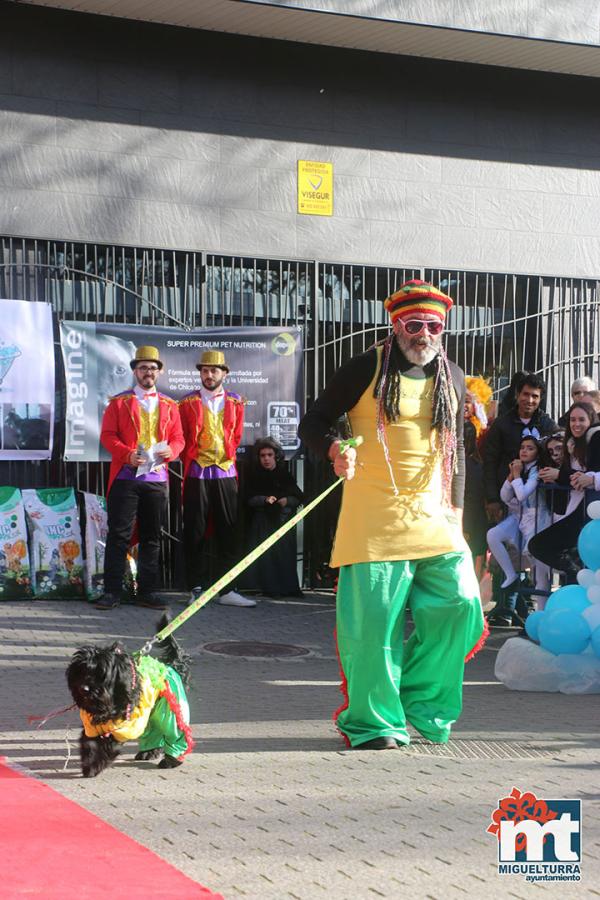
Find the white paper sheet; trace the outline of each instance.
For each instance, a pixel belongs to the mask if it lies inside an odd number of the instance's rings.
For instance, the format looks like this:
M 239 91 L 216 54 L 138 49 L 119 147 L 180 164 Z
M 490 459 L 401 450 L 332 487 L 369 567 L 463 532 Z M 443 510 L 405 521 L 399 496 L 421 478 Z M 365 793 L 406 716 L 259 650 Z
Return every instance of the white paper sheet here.
M 165 461 L 157 455 L 161 452 L 168 449 L 168 442 L 162 441 L 152 445 L 147 449 L 139 447 L 137 452 L 144 457 L 144 462 L 137 467 L 136 477 L 160 470 L 165 465 Z

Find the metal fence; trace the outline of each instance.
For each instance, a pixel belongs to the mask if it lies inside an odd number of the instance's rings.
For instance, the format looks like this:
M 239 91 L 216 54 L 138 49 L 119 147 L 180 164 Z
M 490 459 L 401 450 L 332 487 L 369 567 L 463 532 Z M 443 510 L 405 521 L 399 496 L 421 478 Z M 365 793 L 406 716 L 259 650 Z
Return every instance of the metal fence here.
M 410 277 L 434 282 L 454 299 L 446 337 L 447 354 L 469 374 L 481 374 L 489 378 L 497 397 L 517 369 L 539 371 L 548 382 L 547 408 L 558 417 L 568 406 L 570 382 L 585 373 L 597 379 L 600 342 L 598 281 L 407 267 L 384 267 L 342 264 L 312 260 L 284 260 L 4 237 L 0 241 L 0 297 L 50 302 L 58 318 L 189 327 L 254 325 L 301 326 L 304 332 L 304 389 L 306 404 L 310 404 L 339 365 L 388 333 L 383 300 Z M 61 455 L 64 438 L 65 393 L 60 354 L 56 336 L 57 392 L 55 451 L 53 461 L 41 463 L 0 462 L 3 483 L 34 487 L 55 484 L 102 493 L 106 485 L 107 465 L 64 462 Z M 326 555 L 335 508 L 307 524 L 304 536 L 305 576 L 312 585 Z M 304 474 L 306 487 L 311 493 L 322 487 L 328 476 L 327 469 L 311 461 Z M 176 538 L 181 523 L 174 503 L 168 531 Z M 177 565 L 167 558 L 169 579 L 178 579 Z

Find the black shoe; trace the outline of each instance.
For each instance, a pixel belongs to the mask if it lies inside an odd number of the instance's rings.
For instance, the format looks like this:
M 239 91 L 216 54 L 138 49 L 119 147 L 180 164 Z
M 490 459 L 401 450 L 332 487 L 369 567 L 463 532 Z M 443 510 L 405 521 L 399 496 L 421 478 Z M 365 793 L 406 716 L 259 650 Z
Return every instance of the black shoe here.
M 104 593 L 104 595 L 97 600 L 94 605 L 96 609 L 109 610 L 119 606 L 120 604 L 120 598 L 118 594 L 112 593 Z
M 524 629 L 525 625 L 525 621 L 528 615 L 523 616 L 515 609 L 512 613 L 511 622 L 512 626 Z
M 168 769 L 177 767 L 183 764 L 183 760 L 167 755 L 165 755 L 163 759 L 159 762 L 158 767 L 160 769 Z
M 168 609 L 168 604 L 155 595 L 151 594 L 143 595 L 137 597 L 135 604 L 136 605 L 159 611 L 163 611 Z
M 398 744 L 394 738 L 387 736 L 383 736 L 368 741 L 352 747 L 353 750 L 377 750 L 398 749 Z
M 496 613 L 492 613 L 487 620 L 489 626 L 493 628 L 500 627 L 512 627 L 512 615 L 504 615 Z

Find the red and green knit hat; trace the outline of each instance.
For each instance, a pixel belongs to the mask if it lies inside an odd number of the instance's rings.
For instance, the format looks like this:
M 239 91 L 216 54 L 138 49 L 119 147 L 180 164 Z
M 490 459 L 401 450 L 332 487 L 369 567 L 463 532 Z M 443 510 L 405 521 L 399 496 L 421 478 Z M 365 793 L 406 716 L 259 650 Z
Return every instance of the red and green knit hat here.
M 440 290 L 429 283 L 414 279 L 407 282 L 385 300 L 384 305 L 390 316 L 392 323 L 401 318 L 407 318 L 415 312 L 432 314 L 444 322 L 447 313 L 453 305 L 452 299 Z

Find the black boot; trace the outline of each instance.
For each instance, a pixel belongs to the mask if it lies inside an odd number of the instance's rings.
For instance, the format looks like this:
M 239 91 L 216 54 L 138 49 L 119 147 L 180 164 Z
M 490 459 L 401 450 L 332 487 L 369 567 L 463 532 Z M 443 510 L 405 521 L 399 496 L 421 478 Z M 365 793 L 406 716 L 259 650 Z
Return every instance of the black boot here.
M 513 613 L 513 624 L 517 625 L 522 628 L 524 628 L 525 621 L 530 613 L 534 609 L 534 605 L 530 598 L 525 596 L 519 592 L 515 592 L 516 594 Z
M 504 627 L 512 627 L 512 616 L 510 612 L 502 611 L 502 609 L 496 608 L 487 617 L 488 624 L 491 628 Z
M 582 567 L 576 550 L 565 550 L 567 551 L 562 551 L 558 558 L 557 567 L 560 571 L 564 572 L 566 584 L 577 584 L 577 575 L 581 567 Z
M 501 588 L 500 601 L 488 617 L 488 624 L 492 627 L 509 627 L 514 624 L 514 612 L 518 596 L 517 590 L 519 583 L 518 577 L 504 588 Z

